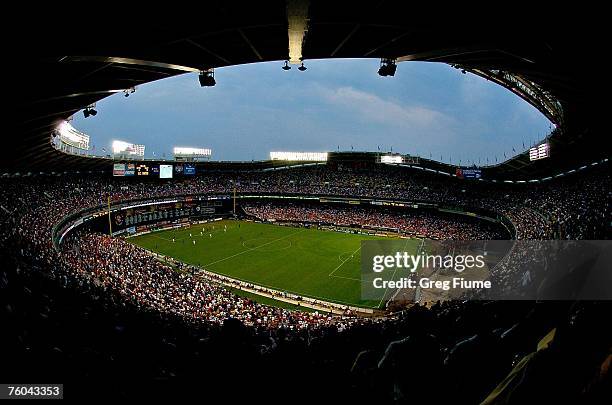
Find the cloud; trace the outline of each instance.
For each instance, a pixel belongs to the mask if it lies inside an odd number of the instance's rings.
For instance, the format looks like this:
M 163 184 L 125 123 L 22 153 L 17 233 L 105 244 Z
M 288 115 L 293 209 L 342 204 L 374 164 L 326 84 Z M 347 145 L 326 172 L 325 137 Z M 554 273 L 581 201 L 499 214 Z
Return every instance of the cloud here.
M 324 100 L 328 102 L 353 112 L 363 121 L 376 122 L 401 128 L 411 128 L 421 130 L 435 130 L 444 129 L 449 130 L 454 124 L 454 119 L 439 111 L 427 107 L 415 105 L 403 105 L 391 100 L 386 100 L 374 94 L 348 87 L 342 87 L 334 89 L 321 87 L 319 90 Z

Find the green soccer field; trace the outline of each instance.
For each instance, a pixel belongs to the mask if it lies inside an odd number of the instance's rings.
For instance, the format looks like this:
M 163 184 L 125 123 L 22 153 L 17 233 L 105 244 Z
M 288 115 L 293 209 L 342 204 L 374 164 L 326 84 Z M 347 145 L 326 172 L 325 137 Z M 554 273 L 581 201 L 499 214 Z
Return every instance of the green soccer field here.
M 374 308 L 379 307 L 384 301 L 361 300 L 360 257 L 360 244 L 361 240 L 385 239 L 379 237 L 313 229 L 299 228 L 230 220 L 225 220 L 212 223 L 174 230 L 167 230 L 134 237 L 127 240 L 137 245 L 213 272 L 279 290 L 339 303 Z M 410 250 L 417 250 L 420 241 L 407 239 L 406 246 Z

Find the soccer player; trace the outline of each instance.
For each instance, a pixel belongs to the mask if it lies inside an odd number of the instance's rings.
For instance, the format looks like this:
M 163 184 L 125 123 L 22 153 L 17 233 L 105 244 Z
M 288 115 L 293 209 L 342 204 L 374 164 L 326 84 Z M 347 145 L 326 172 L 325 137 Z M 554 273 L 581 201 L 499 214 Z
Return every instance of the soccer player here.
M 212 238 L 212 233 L 211 234 L 210 232 L 209 237 Z
M 195 247 L 196 241 L 196 240 L 193 240 L 193 244 Z
M 175 243 L 175 238 L 172 238 L 172 242 Z

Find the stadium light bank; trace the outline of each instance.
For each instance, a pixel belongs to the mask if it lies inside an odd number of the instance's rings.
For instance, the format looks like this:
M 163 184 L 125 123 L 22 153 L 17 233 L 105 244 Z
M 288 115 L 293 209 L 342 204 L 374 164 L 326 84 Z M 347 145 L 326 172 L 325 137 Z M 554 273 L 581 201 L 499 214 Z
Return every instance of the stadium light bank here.
M 272 151 L 274 152 L 270 152 L 270 160 L 298 161 L 324 162 L 328 160 L 328 152 L 276 152 Z

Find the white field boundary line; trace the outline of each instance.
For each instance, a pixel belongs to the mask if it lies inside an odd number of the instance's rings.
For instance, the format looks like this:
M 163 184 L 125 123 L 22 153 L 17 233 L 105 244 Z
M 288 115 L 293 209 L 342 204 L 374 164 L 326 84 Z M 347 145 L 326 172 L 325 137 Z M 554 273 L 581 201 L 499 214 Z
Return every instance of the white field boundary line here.
M 378 308 L 380 308 L 387 294 L 388 288 L 387 286 L 379 303 Z M 397 267 L 396 267 L 391 278 L 392 282 L 393 281 L 395 280 L 395 276 L 397 271 Z M 406 239 L 406 241 L 403 247 L 403 250 L 405 250 L 409 240 L 412 240 L 410 239 Z
M 300 231 L 292 233 L 283 237 L 281 237 L 266 243 L 258 246 L 254 248 L 249 248 L 246 250 L 229 256 L 207 264 L 203 265 L 203 267 L 208 267 L 213 265 L 230 259 L 241 255 L 247 253 L 251 252 L 260 248 L 276 242 L 287 238 L 296 235 L 300 233 L 305 232 L 305 229 Z
M 419 302 L 420 298 L 420 288 L 418 285 L 415 292 L 415 302 Z M 423 249 L 425 238 L 421 239 L 421 243 L 417 251 L 417 255 L 421 253 Z M 390 301 L 394 300 L 401 291 L 401 289 L 397 289 L 396 292 L 386 301 Z
M 419 304 L 420 304 L 422 292 L 420 286 L 417 286 L 415 293 L 415 302 Z M 419 254 L 423 251 L 424 243 L 425 239 L 423 238 L 420 247 L 419 245 L 419 250 L 418 254 Z M 393 299 L 394 297 L 390 298 Z
M 364 306 L 360 307 L 350 303 L 342 301 L 329 301 L 325 298 L 312 295 L 302 295 L 288 291 L 279 290 L 264 284 L 256 284 L 252 282 L 237 278 L 233 278 L 228 276 L 203 269 L 200 267 L 191 265 L 176 259 L 159 254 L 144 248 L 141 248 L 153 257 L 164 264 L 168 264 L 168 259 L 175 263 L 179 262 L 198 269 L 198 271 L 193 277 L 199 277 L 211 282 L 231 288 L 249 292 L 259 296 L 267 297 L 276 300 L 306 307 L 323 312 L 333 312 L 334 314 L 344 316 L 345 310 L 347 309 L 364 314 L 373 315 L 376 308 Z M 282 293 L 289 293 L 302 299 L 298 300 L 279 295 Z M 263 291 L 255 287 L 268 289 L 268 291 Z
M 334 275 L 329 277 L 336 278 L 351 280 L 356 281 L 361 283 L 368 282 L 366 281 L 355 278 L 348 277 L 342 276 L 341 276 Z
M 329 273 L 328 277 L 332 277 L 335 272 L 341 267 L 349 260 L 352 258 L 353 258 L 354 254 L 358 252 L 361 248 L 361 246 L 360 246 L 353 252 L 352 252 L 350 256 L 349 256 L 344 260 L 333 270 Z M 343 277 L 341 278 L 345 278 L 347 277 Z M 336 277 L 338 276 L 333 276 Z
M 165 256 L 145 248 L 141 248 L 158 260 L 167 264 L 168 258 L 173 262 L 179 262 L 192 267 L 199 269 L 198 275 L 205 275 L 210 281 L 230 287 L 236 288 L 235 284 L 228 284 L 228 282 L 236 282 L 253 286 L 265 288 L 276 293 L 287 293 L 302 297 L 302 304 L 310 300 L 314 300 L 326 305 L 333 306 L 337 308 L 343 306 L 355 311 L 363 313 L 370 313 L 378 307 L 368 306 L 356 306 L 355 304 L 340 300 L 335 300 L 331 301 L 327 298 L 311 294 L 303 295 L 299 293 L 287 290 L 280 290 L 275 287 L 242 279 L 229 276 L 204 269 L 202 267 L 183 262 L 170 256 Z M 268 296 L 256 289 L 246 289 L 243 284 L 242 289 L 263 296 Z M 276 300 L 281 300 L 281 297 L 271 296 Z M 318 305 L 315 301 L 314 305 Z
M 314 300 L 325 305 L 335 306 L 333 307 L 343 306 L 357 312 L 370 314 L 379 307 L 372 306 L 357 306 L 356 304 L 340 300 L 330 300 L 326 298 L 311 294 L 303 294 L 287 290 L 279 290 L 274 287 L 264 284 L 233 277 L 207 270 L 203 268 L 205 266 L 196 266 L 171 257 L 153 251 L 139 246 L 142 249 L 146 251 L 151 255 L 164 263 L 169 259 L 174 262 L 180 262 L 189 266 L 198 268 L 200 271 L 199 275 L 206 274 L 208 278 L 212 281 L 229 287 L 236 288 L 234 284 L 229 283 L 223 279 L 265 288 L 278 293 L 288 293 L 302 297 L 302 305 L 309 300 Z M 256 289 L 248 289 L 248 291 L 261 296 L 269 296 Z M 285 238 L 298 233 L 306 231 L 307 229 L 303 230 L 284 237 Z M 280 297 L 272 296 L 273 299 L 283 301 Z M 243 285 L 242 289 L 247 290 Z M 240 253 L 248 253 L 246 251 Z

